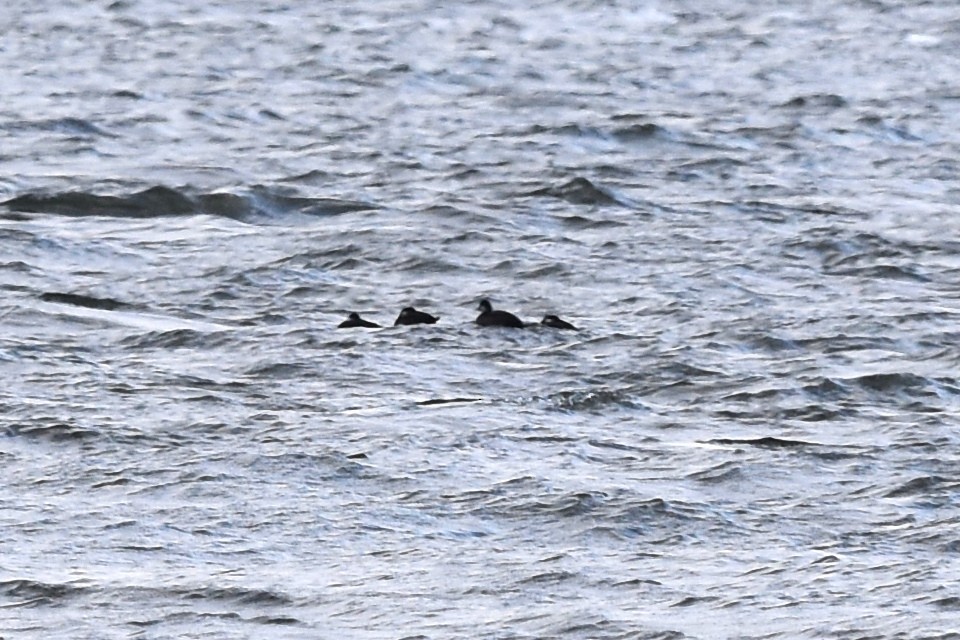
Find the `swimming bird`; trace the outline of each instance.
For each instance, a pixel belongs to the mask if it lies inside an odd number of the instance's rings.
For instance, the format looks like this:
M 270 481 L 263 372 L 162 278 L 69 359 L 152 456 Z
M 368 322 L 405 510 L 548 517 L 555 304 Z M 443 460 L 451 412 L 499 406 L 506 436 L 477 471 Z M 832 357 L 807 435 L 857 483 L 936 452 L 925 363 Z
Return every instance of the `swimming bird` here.
M 479 302 L 478 309 L 482 312 L 476 319 L 476 323 L 481 326 L 494 326 L 518 328 L 523 328 L 524 324 L 518 317 L 508 312 L 500 310 L 494 310 L 491 304 L 486 298 Z
M 577 331 L 576 327 L 555 315 L 548 314 L 544 316 L 543 320 L 541 322 L 542 325 L 557 329 L 572 330 Z
M 427 324 L 433 324 L 437 322 L 439 317 L 433 316 L 427 313 L 417 310 L 413 307 L 404 307 L 401 311 L 393 326 L 404 325 Z
M 359 327 L 368 328 L 380 328 L 379 324 L 362 319 L 359 314 L 355 312 L 351 312 L 346 320 L 342 322 L 338 325 L 338 328 L 355 328 Z

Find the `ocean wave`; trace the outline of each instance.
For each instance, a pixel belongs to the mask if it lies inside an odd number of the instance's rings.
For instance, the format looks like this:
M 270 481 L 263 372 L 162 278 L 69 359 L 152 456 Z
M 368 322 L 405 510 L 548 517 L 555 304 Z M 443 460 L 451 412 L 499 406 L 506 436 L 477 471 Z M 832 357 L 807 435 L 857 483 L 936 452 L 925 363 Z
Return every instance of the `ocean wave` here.
M 67 583 L 53 583 L 43 582 L 27 579 L 0 580 L 0 592 L 4 597 L 17 600 L 16 606 L 29 606 L 62 604 L 64 600 L 81 595 L 89 591 L 88 587 Z
M 548 396 L 535 399 L 553 409 L 566 412 L 586 412 L 591 413 L 602 412 L 612 409 L 618 409 L 642 410 L 646 408 L 639 400 L 634 389 L 617 389 L 599 388 L 597 389 L 574 389 L 559 391 Z
M 53 302 L 94 309 L 110 311 L 132 306 L 128 304 L 112 298 L 104 298 L 81 294 L 52 292 L 46 292 L 39 295 L 40 300 L 47 302 Z
M 563 200 L 575 204 L 581 205 L 628 206 L 629 202 L 618 196 L 610 189 L 596 185 L 588 179 L 583 177 L 578 177 L 560 185 L 542 188 L 523 194 L 529 196 L 546 196 Z
M 53 193 L 28 193 L 6 200 L 0 204 L 12 212 L 58 215 L 72 217 L 103 216 L 138 219 L 161 217 L 203 215 L 217 216 L 247 222 L 256 222 L 291 214 L 296 214 L 321 217 L 377 209 L 376 205 L 370 203 L 332 198 L 312 198 L 289 195 L 274 189 L 256 187 L 244 193 L 204 193 L 194 194 L 186 190 L 160 186 L 154 186 L 134 193 L 122 195 L 103 195 L 81 191 Z

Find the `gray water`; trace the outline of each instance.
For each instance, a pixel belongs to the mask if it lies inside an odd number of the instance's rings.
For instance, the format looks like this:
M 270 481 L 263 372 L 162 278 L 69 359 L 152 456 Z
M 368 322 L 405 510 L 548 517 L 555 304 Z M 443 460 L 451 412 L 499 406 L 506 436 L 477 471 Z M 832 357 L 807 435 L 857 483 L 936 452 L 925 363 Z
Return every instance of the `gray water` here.
M 954 2 L 533 2 L 181 2 L 42 0 L 0 6 L 0 289 L 0 635 L 4 638 L 704 638 L 960 638 L 960 382 L 958 378 L 960 83 L 960 15 Z M 484 296 L 533 325 L 521 330 L 478 327 L 473 321 Z M 409 304 L 442 317 L 435 326 L 391 327 L 397 312 Z M 386 328 L 337 330 L 351 310 Z M 536 326 L 546 312 L 579 326 L 575 333 Z

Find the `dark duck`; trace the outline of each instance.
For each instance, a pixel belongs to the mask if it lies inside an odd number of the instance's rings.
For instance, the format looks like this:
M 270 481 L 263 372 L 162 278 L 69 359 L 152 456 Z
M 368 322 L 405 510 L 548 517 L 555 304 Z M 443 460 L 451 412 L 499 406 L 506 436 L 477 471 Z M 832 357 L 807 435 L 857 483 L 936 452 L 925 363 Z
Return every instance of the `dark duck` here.
M 494 310 L 491 304 L 488 300 L 484 299 L 479 302 L 478 309 L 482 312 L 476 319 L 476 323 L 481 326 L 495 326 L 502 327 L 523 328 L 524 324 L 518 317 L 508 312 L 500 310 Z
M 556 329 L 571 330 L 577 331 L 575 326 L 555 315 L 545 315 L 541 322 L 542 325 Z
M 429 324 L 433 324 L 437 322 L 439 318 L 424 312 L 416 310 L 414 307 L 404 307 L 401 311 L 393 326 L 404 325 Z
M 347 319 L 339 324 L 337 328 L 380 328 L 379 324 L 362 319 L 358 313 L 354 312 L 349 314 Z

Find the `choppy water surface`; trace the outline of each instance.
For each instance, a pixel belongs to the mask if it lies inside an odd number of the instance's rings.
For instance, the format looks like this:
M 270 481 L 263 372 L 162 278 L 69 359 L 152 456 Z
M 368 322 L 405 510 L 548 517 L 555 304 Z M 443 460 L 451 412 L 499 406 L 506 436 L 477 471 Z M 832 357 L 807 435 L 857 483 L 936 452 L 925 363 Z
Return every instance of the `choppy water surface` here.
M 0 8 L 4 100 L 0 110 L 0 373 L 0 635 L 12 638 L 960 638 L 959 330 L 960 25 L 954 3 L 835 2 L 541 2 L 154 3 L 122 1 L 11 3 Z M 581 331 L 484 329 L 472 323 L 483 296 L 533 322 L 557 312 Z M 390 327 L 407 304 L 443 316 L 434 326 Z M 379 330 L 335 330 L 350 310 L 389 327 Z

